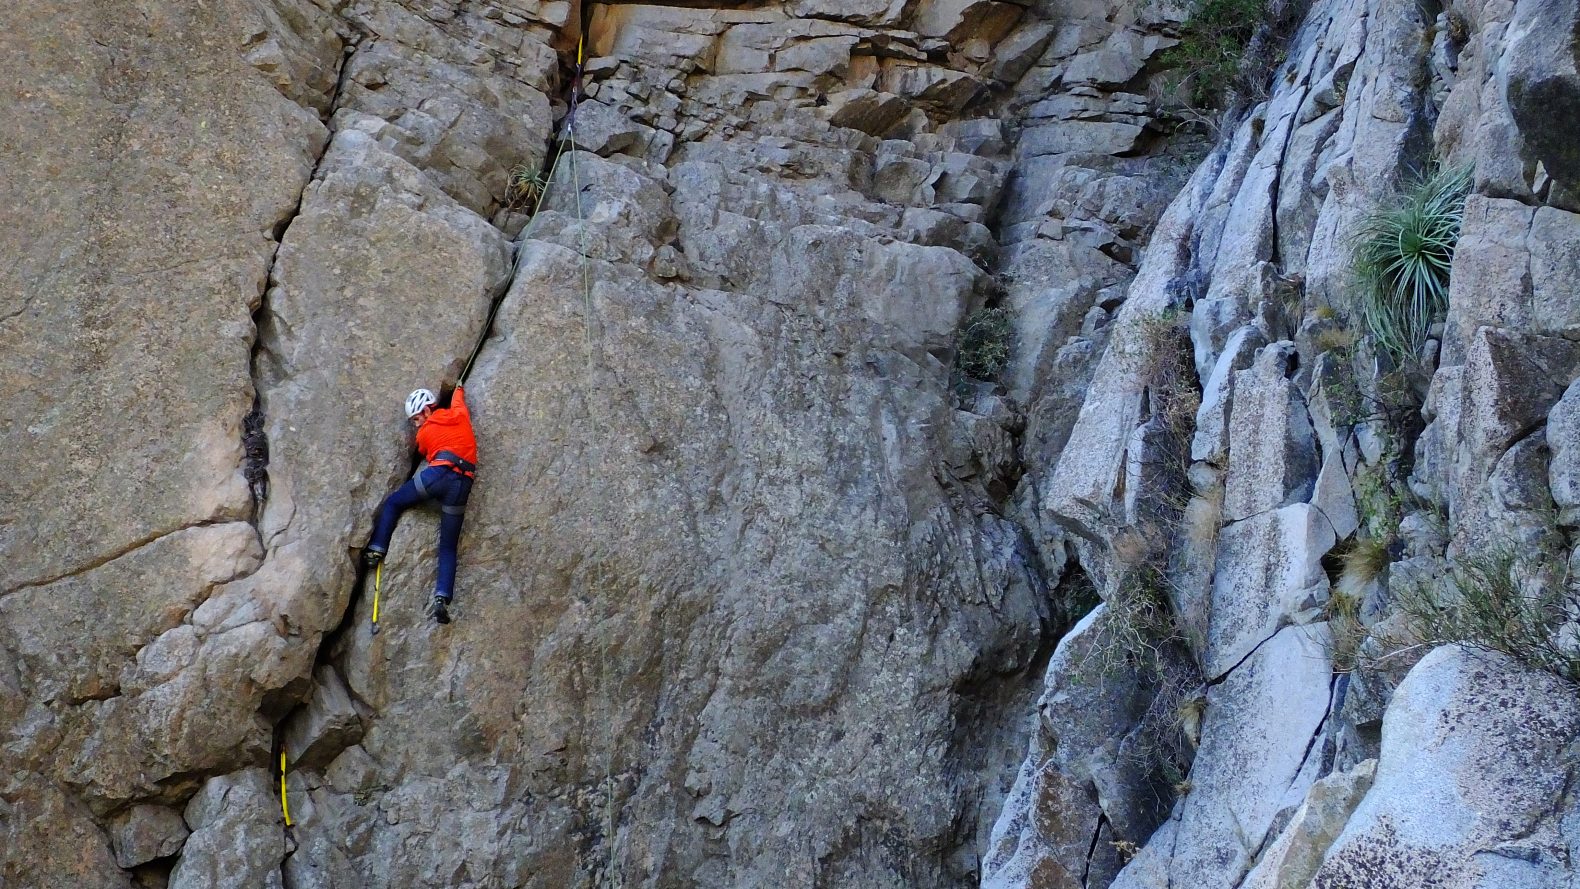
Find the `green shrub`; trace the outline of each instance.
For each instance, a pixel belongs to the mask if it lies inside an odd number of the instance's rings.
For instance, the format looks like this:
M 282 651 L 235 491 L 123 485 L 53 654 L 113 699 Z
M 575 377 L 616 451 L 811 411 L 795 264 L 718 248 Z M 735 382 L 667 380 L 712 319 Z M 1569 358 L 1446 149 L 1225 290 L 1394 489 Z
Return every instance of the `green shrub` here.
M 1012 354 L 1014 338 L 1014 321 L 1008 310 L 1003 308 L 984 308 L 967 317 L 957 337 L 956 367 L 970 378 L 987 381 L 995 379 L 1007 365 Z
M 1178 44 L 1162 53 L 1161 63 L 1175 71 L 1174 87 L 1187 89 L 1190 101 L 1198 108 L 1214 108 L 1220 105 L 1238 73 L 1246 47 L 1266 13 L 1266 0 L 1193 0 L 1187 21 L 1182 25 Z
M 1424 176 L 1409 184 L 1363 222 L 1351 252 L 1359 287 L 1359 305 L 1364 323 L 1376 344 L 1403 366 L 1413 366 L 1431 324 L 1446 312 L 1451 262 L 1459 234 L 1464 202 L 1470 186 L 1470 170 L 1451 170 Z
M 1422 643 L 1460 643 L 1509 655 L 1531 667 L 1551 672 L 1573 682 L 1580 682 L 1580 651 L 1562 641 L 1560 634 L 1574 601 L 1566 601 L 1563 584 L 1551 577 L 1550 561 L 1525 557 L 1510 546 L 1458 557 L 1440 583 L 1419 582 L 1405 585 L 1396 592 L 1398 606 L 1409 618 Z

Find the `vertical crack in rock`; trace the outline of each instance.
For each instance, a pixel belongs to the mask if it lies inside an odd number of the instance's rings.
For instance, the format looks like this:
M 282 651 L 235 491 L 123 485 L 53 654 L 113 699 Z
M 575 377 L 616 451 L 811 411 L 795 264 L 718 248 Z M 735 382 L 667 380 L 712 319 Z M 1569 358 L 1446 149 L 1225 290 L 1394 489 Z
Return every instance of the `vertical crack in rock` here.
M 269 483 L 267 468 L 269 457 L 265 407 L 260 380 L 260 365 L 266 348 L 264 330 L 271 318 L 270 293 L 277 284 L 276 267 L 285 235 L 302 211 L 307 192 L 319 177 L 319 171 L 334 139 L 333 116 L 339 105 L 357 43 L 349 41 L 341 52 L 334 90 L 320 119 L 328 129 L 328 133 L 292 210 L 275 224 L 272 234 L 275 246 L 269 260 L 263 287 L 252 313 L 253 337 L 249 362 L 249 371 L 253 392 L 253 405 L 243 422 L 244 473 L 252 498 L 251 522 L 262 540 L 259 519 L 268 495 Z
M 1326 725 L 1337 709 L 1336 704 L 1336 698 L 1339 688 L 1339 681 L 1343 674 L 1335 673 L 1330 681 L 1328 706 L 1314 730 L 1302 754 L 1299 766 L 1296 770 L 1290 786 L 1293 787 L 1310 758 L 1314 747 L 1322 739 Z
M 1299 98 L 1292 105 L 1291 119 L 1285 128 L 1276 166 L 1277 175 L 1273 177 L 1272 186 L 1270 190 L 1270 209 L 1269 216 L 1271 253 L 1270 260 L 1277 269 L 1283 269 L 1283 261 L 1279 230 L 1280 202 L 1283 189 L 1283 175 L 1286 169 L 1289 151 L 1299 128 L 1298 121 L 1299 110 L 1304 107 L 1311 90 L 1308 72 L 1302 86 Z M 1298 327 L 1299 319 L 1291 319 L 1292 326 Z
M 1100 814 L 1094 829 L 1091 841 L 1088 847 L 1081 877 L 1081 883 L 1082 889 L 1086 889 L 1089 885 L 1090 873 L 1092 862 L 1104 831 L 1110 825 L 1106 814 Z

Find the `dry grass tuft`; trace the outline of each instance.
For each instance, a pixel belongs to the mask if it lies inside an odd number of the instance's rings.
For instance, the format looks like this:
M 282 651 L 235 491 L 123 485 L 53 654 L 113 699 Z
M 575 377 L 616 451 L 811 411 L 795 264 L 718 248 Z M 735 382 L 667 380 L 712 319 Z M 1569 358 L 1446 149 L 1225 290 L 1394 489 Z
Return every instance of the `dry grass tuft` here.
M 1522 553 L 1511 546 L 1497 546 L 1455 558 L 1447 575 L 1436 582 L 1407 583 L 1395 593 L 1399 609 L 1409 617 L 1421 644 L 1458 643 L 1506 654 L 1532 668 L 1550 672 L 1571 682 L 1580 683 L 1580 651 L 1565 638 L 1565 626 L 1580 609 L 1580 595 L 1566 577 L 1555 577 L 1554 559 Z

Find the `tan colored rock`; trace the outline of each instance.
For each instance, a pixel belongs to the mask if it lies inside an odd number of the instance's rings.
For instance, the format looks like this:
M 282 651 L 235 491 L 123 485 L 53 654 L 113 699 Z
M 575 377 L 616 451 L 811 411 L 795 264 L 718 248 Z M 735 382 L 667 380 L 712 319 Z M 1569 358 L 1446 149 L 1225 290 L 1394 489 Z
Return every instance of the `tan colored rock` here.
M 133 889 L 130 876 L 118 866 L 108 838 L 84 808 L 70 797 L 66 788 L 38 775 L 11 767 L 0 785 L 0 878 L 10 885 L 56 889 L 77 889 L 82 886 L 103 889 Z
M 31 72 L 6 129 L 15 161 L 0 188 L 6 259 L 0 266 L 0 395 L 8 406 L 0 427 L 16 461 L 0 505 L 0 594 L 92 567 L 186 526 L 247 518 L 252 504 L 241 472 L 241 420 L 253 401 L 249 373 L 252 321 L 274 246 L 272 230 L 292 213 L 324 135 L 316 117 L 282 96 L 238 55 L 249 23 L 236 2 L 91 14 L 73 4 L 38 6 L 5 29 L 0 46 L 19 69 Z M 125 34 L 150 32 L 195 34 L 192 42 L 141 41 L 117 51 Z M 47 504 L 63 505 L 52 519 L 39 517 Z M 151 216 L 161 220 L 157 232 L 145 230 Z
M 1288 825 L 1268 849 L 1242 885 L 1246 889 L 1305 889 L 1316 874 L 1325 854 L 1371 786 L 1375 777 L 1377 765 L 1376 760 L 1367 760 L 1352 769 L 1327 776 L 1313 785 Z

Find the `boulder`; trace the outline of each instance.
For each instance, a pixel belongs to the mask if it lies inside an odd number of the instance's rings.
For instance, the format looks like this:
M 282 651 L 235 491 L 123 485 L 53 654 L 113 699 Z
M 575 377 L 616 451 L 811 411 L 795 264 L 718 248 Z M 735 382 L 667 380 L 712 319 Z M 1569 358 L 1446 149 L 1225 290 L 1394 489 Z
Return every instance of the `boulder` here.
M 1408 889 L 1562 885 L 1572 870 L 1560 828 L 1574 767 L 1565 753 L 1580 735 L 1580 707 L 1570 686 L 1556 677 L 1525 668 L 1508 658 L 1449 645 L 1432 651 L 1413 668 L 1394 694 L 1383 721 L 1382 750 L 1373 785 L 1328 852 L 1312 886 L 1333 887 L 1362 882 Z
M 277 791 L 269 773 L 259 768 L 210 779 L 188 804 L 183 817 L 191 830 L 169 879 L 169 889 L 200 889 L 229 884 L 270 889 L 283 889 L 280 867 L 288 852 Z
M 131 868 L 158 858 L 171 856 L 181 849 L 190 832 L 180 813 L 173 809 L 161 806 L 138 805 L 116 817 L 112 825 L 111 836 L 117 864 L 124 868 Z

